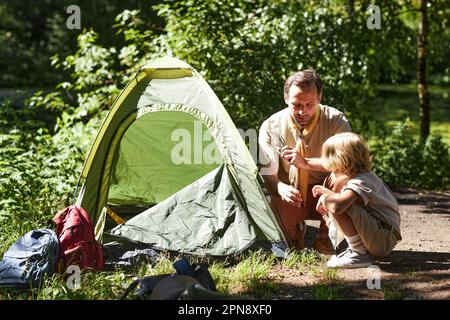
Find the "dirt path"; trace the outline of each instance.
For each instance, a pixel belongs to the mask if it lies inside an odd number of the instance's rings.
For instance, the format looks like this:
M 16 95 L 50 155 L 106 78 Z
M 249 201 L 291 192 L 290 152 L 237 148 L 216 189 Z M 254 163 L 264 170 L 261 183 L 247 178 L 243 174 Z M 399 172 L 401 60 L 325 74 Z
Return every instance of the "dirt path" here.
M 380 289 L 376 289 L 377 282 L 374 277 L 376 270 L 372 268 L 351 270 L 339 270 L 336 274 L 328 275 L 324 272 L 322 276 L 314 276 L 299 273 L 287 274 L 279 270 L 275 270 L 281 290 L 278 296 L 273 298 L 288 299 L 316 299 L 320 298 L 365 299 L 450 299 L 450 192 L 439 193 L 435 192 L 422 192 L 414 190 L 399 189 L 394 191 L 400 205 L 401 220 L 401 227 L 403 239 L 389 256 L 374 262 L 380 269 Z M 305 244 L 311 243 L 317 231 L 318 223 L 314 221 L 308 221 L 309 228 Z M 369 285 L 375 288 L 371 290 L 367 285 L 369 279 Z

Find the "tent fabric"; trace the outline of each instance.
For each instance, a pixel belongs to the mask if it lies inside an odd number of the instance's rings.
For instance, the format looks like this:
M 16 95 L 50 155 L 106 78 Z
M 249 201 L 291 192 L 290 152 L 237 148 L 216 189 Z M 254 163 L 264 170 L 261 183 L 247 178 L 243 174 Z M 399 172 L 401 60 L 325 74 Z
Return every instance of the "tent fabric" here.
M 108 203 L 117 205 L 132 204 L 156 204 L 218 167 L 223 161 L 208 130 L 202 123 L 188 113 L 177 111 L 166 111 L 156 112 L 149 110 L 144 114 L 140 115 L 123 136 L 118 152 L 118 158 L 112 172 L 109 192 Z M 207 146 L 209 150 L 204 151 L 202 146 Z M 205 136 L 207 141 L 202 141 Z
M 251 246 L 257 237 L 257 231 L 248 215 L 234 195 L 233 187 L 229 181 L 229 174 L 224 165 L 221 166 L 157 205 L 147 210 L 112 230 L 112 235 L 123 236 L 133 241 L 147 243 L 160 250 L 170 250 L 200 255 L 207 255 L 217 256 L 234 254 L 237 248 L 246 248 Z
M 207 83 L 192 67 L 175 58 L 167 57 L 152 62 L 140 69 L 117 98 L 102 125 L 85 162 L 77 189 L 76 204 L 84 208 L 96 225 L 97 240 L 103 236 L 106 214 L 106 207 L 110 204 L 140 205 L 146 204 L 155 206 L 132 219 L 114 231 L 122 237 L 167 249 L 200 254 L 225 255 L 242 251 L 252 243 L 259 241 L 275 243 L 285 242 L 285 238 L 264 195 L 257 167 L 237 129 L 222 104 Z M 176 149 L 171 134 L 178 128 L 192 136 L 201 122 L 201 132 L 214 143 L 201 143 L 200 150 L 201 156 L 209 148 L 208 152 L 219 152 L 218 160 L 208 164 L 202 159 L 196 162 L 195 153 L 191 163 L 175 164 L 172 157 L 168 162 L 169 151 Z M 216 190 L 205 195 L 197 194 L 199 187 Z M 223 221 L 229 222 L 220 227 Z M 171 230 L 166 232 L 156 230 Z

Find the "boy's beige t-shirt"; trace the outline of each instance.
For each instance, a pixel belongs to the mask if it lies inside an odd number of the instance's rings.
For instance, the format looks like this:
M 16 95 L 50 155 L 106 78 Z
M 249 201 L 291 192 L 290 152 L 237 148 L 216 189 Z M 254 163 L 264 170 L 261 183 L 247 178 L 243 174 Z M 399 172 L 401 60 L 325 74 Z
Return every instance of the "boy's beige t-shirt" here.
M 272 146 L 281 146 L 280 136 L 283 137 L 287 145 L 295 147 L 295 139 L 292 133 L 288 128 L 289 109 L 285 108 L 265 120 L 261 126 L 259 134 L 260 158 L 260 164 L 262 164 L 261 175 L 273 175 L 278 174 L 279 179 L 283 182 L 289 184 L 289 174 L 290 164 L 286 161 L 280 158 Z M 310 158 L 321 157 L 321 152 L 324 142 L 330 137 L 336 134 L 344 132 L 351 132 L 350 124 L 343 113 L 336 109 L 331 107 L 319 104 L 320 112 L 320 117 L 318 123 L 312 132 L 304 138 L 306 149 L 306 157 Z M 324 172 L 310 171 L 308 184 L 322 184 L 329 172 Z
M 353 191 L 359 195 L 367 212 L 393 226 L 400 235 L 400 218 L 398 202 L 387 185 L 373 172 L 367 172 L 365 173 L 359 173 L 347 181 L 345 185 L 342 189 L 342 191 L 349 189 Z

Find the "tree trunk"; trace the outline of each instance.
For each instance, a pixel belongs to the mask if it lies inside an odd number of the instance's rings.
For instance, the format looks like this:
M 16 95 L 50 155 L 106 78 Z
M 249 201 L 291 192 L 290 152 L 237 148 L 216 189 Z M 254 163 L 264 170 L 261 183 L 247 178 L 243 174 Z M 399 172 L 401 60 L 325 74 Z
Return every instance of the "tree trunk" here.
M 354 12 L 354 0 L 347 0 L 345 5 L 349 16 L 350 24 L 354 23 L 353 22 Z
M 428 30 L 427 7 L 427 0 L 420 0 L 420 19 L 419 28 L 418 51 L 417 77 L 418 83 L 418 91 L 420 112 L 421 130 L 421 137 L 425 138 L 429 135 L 430 129 L 429 94 L 427 89 L 426 78 L 426 38 Z

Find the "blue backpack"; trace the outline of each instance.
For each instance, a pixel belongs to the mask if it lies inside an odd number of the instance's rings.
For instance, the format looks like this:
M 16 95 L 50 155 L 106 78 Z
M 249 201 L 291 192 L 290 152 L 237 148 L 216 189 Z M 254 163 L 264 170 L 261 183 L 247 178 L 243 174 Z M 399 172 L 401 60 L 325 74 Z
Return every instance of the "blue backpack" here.
M 37 288 L 41 285 L 45 275 L 50 275 L 54 273 L 55 268 L 59 252 L 59 246 L 58 239 L 55 232 L 49 229 L 37 229 L 29 232 L 15 242 L 4 254 L 3 259 L 0 263 L 0 288 L 12 288 L 21 290 L 24 289 Z

